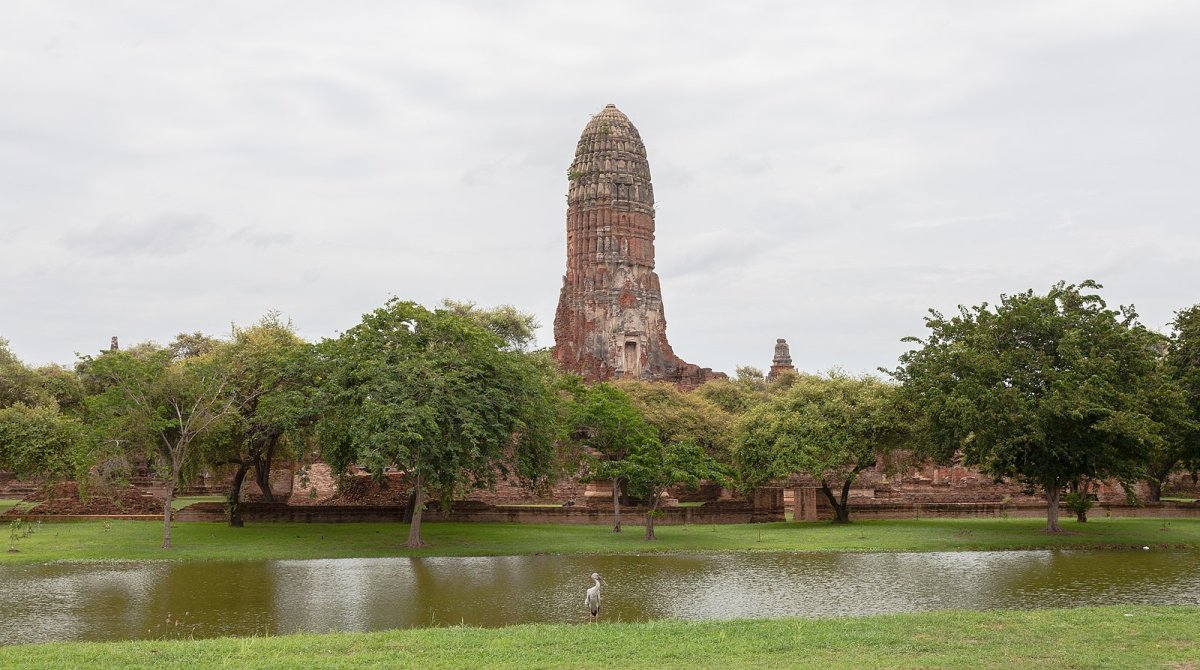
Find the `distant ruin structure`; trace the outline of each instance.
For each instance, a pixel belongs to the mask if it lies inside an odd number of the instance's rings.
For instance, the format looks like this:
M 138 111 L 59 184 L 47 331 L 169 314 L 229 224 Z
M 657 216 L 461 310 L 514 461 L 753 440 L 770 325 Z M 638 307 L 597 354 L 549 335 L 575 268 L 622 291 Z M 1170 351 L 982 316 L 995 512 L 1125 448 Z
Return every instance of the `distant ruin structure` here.
M 112 336 L 110 342 L 110 351 L 119 351 L 118 337 L 116 336 Z
M 723 374 L 685 362 L 675 354 L 668 342 L 659 278 L 654 270 L 655 208 L 646 150 L 639 133 L 625 114 L 610 103 L 590 120 L 583 131 L 568 173 L 567 265 L 554 322 L 555 357 L 564 369 L 581 375 L 587 382 L 621 378 L 665 381 L 692 388 Z
M 767 380 L 770 381 L 785 373 L 795 373 L 796 369 L 792 363 L 789 346 L 784 338 L 777 338 L 775 346 L 774 355 L 770 369 L 767 375 Z

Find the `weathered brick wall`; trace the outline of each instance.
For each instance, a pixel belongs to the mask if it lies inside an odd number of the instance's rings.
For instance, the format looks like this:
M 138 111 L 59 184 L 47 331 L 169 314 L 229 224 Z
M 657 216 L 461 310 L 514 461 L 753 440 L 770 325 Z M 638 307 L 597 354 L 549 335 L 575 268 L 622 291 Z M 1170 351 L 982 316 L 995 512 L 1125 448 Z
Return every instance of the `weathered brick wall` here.
M 612 523 L 612 508 L 580 506 L 570 507 L 535 507 L 515 505 L 494 505 L 479 501 L 460 501 L 453 504 L 448 515 L 441 514 L 437 503 L 431 503 L 425 518 L 430 521 L 596 524 Z M 778 489 L 759 489 L 752 500 L 728 500 L 712 502 L 699 507 L 662 507 L 665 516 L 656 523 L 669 525 L 679 524 L 750 523 L 784 520 L 782 491 Z M 240 508 L 245 522 L 326 522 L 398 521 L 403 518 L 404 506 L 318 505 L 297 506 L 278 503 L 247 503 Z M 218 503 L 193 504 L 176 514 L 176 521 L 221 521 L 225 519 L 224 506 Z M 622 507 L 622 513 L 635 523 L 644 518 L 645 507 Z

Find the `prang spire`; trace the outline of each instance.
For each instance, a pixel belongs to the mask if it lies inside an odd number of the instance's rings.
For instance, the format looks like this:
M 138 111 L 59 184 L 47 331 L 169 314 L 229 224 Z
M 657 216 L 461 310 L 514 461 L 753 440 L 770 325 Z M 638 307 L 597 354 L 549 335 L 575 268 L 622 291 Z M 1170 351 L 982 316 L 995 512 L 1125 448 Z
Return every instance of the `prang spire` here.
M 645 147 L 636 126 L 611 103 L 589 120 L 582 133 L 568 174 L 567 265 L 554 324 L 556 346 L 554 355 L 564 369 L 580 374 L 588 381 L 627 378 L 668 381 L 685 386 L 696 386 L 719 374 L 677 358 L 668 342 L 659 280 L 654 270 L 655 211 L 653 191 Z

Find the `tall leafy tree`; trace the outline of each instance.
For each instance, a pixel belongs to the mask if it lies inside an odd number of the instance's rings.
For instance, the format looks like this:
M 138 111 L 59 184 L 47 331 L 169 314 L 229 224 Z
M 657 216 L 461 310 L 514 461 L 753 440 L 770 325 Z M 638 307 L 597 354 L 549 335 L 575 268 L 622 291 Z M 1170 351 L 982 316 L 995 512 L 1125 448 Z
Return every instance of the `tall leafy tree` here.
M 144 347 L 131 351 L 110 351 L 82 361 L 81 368 L 101 391 L 87 399 L 91 415 L 103 423 L 105 433 L 124 436 L 131 443 L 149 447 L 157 455 L 161 474 L 165 482 L 163 548 L 171 547 L 171 507 L 177 489 L 198 463 L 199 445 L 236 414 L 238 398 L 231 393 L 228 370 L 216 352 L 178 358 L 168 349 Z
M 236 413 L 225 434 L 216 443 L 212 456 L 214 464 L 236 465 L 228 496 L 229 524 L 236 527 L 243 526 L 240 505 L 241 490 L 246 477 L 252 471 L 265 500 L 273 501 L 269 477 L 273 463 L 282 449 L 290 447 L 293 456 L 305 441 L 305 433 L 317 418 L 313 395 L 315 385 L 312 347 L 297 336 L 291 323 L 282 319 L 278 313 L 269 313 L 249 328 L 235 328 L 231 344 L 221 350 L 222 363 L 228 374 L 228 391 L 234 398 Z
M 1101 286 L 1090 280 L 1075 286 L 1057 282 L 1044 296 L 1031 291 L 1003 296 L 997 306 L 960 307 L 957 315 L 948 318 L 932 309 L 925 322 L 930 332 L 925 339 L 909 338 L 917 347 L 902 355 L 894 376 L 903 382 L 905 395 L 924 410 L 926 438 L 936 454 L 945 459 L 959 451 L 964 461 L 998 478 L 1010 477 L 1045 491 L 1048 505 L 1046 530 L 1060 532 L 1059 507 L 1062 491 L 1070 482 L 1114 477 L 1126 482 L 1136 478 L 1157 428 L 1139 397 L 1139 390 L 1147 387 L 1156 367 L 1155 337 L 1139 323 L 1132 306 L 1111 310 L 1096 292 Z
M 656 540 L 655 522 L 660 513 L 660 503 L 669 488 L 681 485 L 694 486 L 703 481 L 723 481 L 727 473 L 725 469 L 707 453 L 705 449 L 691 441 L 662 442 L 655 435 L 633 446 L 629 454 L 624 459 L 603 461 L 596 465 L 596 475 L 624 481 L 630 494 L 643 499 L 646 505 L 645 524 L 645 539 L 649 541 Z
M 328 340 L 319 345 L 325 379 L 323 416 L 319 425 L 320 440 L 331 464 L 340 469 L 353 462 L 378 472 L 391 465 L 410 474 L 416 492 L 407 545 L 422 546 L 421 523 L 426 492 L 434 492 L 447 505 L 456 491 L 472 486 L 487 486 L 516 463 L 538 468 L 549 459 L 522 459 L 522 454 L 547 444 L 529 418 L 538 414 L 528 406 L 554 398 L 544 389 L 545 367 L 524 352 L 512 350 L 503 338 L 470 317 L 451 310 L 429 310 L 415 303 L 392 300 L 335 340 Z
M 577 388 L 569 419 L 574 439 L 592 452 L 601 463 L 614 463 L 622 461 L 639 448 L 661 442 L 657 437 L 655 431 L 625 392 L 610 383 L 600 383 L 592 386 L 581 386 Z M 588 479 L 611 479 L 614 514 L 613 532 L 621 532 L 620 498 L 626 472 L 612 466 L 603 466 L 589 473 Z
M 735 457 L 744 486 L 753 486 L 796 473 L 805 473 L 816 479 L 835 513 L 835 523 L 849 522 L 849 490 L 861 473 L 876 464 L 878 458 L 901 446 L 906 438 L 906 420 L 896 404 L 896 388 L 872 377 L 858 378 L 836 373 L 827 378 L 805 375 L 797 377 L 787 391 L 748 411 L 738 422 L 739 443 Z
M 1171 382 L 1159 391 L 1167 396 L 1153 406 L 1155 410 L 1166 415 L 1167 439 L 1153 452 L 1159 457 L 1151 462 L 1158 467 L 1150 472 L 1151 495 L 1156 499 L 1161 495 L 1162 484 L 1170 473 L 1181 468 L 1196 473 L 1200 468 L 1200 304 L 1176 312 L 1172 325 L 1172 332 L 1166 348 L 1165 367 Z M 1183 417 L 1179 412 L 1181 402 Z

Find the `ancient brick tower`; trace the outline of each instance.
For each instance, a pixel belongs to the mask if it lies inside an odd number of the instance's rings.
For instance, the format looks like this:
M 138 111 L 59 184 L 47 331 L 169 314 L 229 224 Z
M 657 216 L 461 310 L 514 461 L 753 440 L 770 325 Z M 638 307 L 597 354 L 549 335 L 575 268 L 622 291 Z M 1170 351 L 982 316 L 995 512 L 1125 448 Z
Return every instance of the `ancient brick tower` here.
M 675 355 L 668 342 L 659 280 L 654 270 L 654 198 L 645 148 L 638 132 L 626 115 L 610 104 L 593 117 L 581 134 L 569 172 L 567 224 L 567 266 L 554 323 L 555 357 L 564 369 L 581 374 L 587 381 L 627 378 L 668 381 L 690 388 L 722 374 L 685 362 Z

